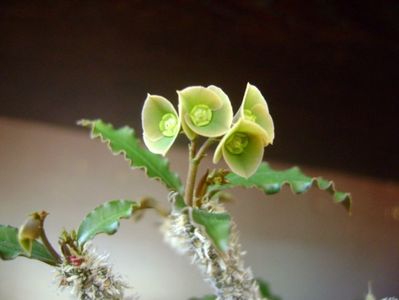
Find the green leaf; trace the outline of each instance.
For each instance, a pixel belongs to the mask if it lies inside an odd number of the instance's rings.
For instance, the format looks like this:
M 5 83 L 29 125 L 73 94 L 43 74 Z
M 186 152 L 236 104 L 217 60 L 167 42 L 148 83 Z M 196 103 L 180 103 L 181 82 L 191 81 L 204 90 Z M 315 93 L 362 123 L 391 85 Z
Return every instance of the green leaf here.
M 21 256 L 41 261 L 50 265 L 55 265 L 58 263 L 56 261 L 47 249 L 41 243 L 37 241 L 33 241 L 31 254 L 29 257 L 26 253 L 20 246 L 18 239 L 18 229 L 10 226 L 0 225 L 0 258 L 3 260 L 12 260 L 19 256 Z
M 324 190 L 331 194 L 335 203 L 341 203 L 349 212 L 351 208 L 351 197 L 349 193 L 341 192 L 337 191 L 333 182 L 324 179 L 320 177 L 314 178 L 304 175 L 298 167 L 293 167 L 289 169 L 280 171 L 278 170 L 273 170 L 268 163 L 262 163 L 255 173 L 255 174 L 248 178 L 244 178 L 232 173 L 228 174 L 226 177 L 229 183 L 224 185 L 213 185 L 209 187 L 208 191 L 214 193 L 223 190 L 239 186 L 247 188 L 255 187 L 261 190 L 266 194 L 274 194 L 279 192 L 284 185 L 289 185 L 294 193 L 299 194 L 303 193 L 309 190 L 311 187 L 316 185 L 319 189 Z
M 205 230 L 209 237 L 217 248 L 225 253 L 229 247 L 230 236 L 231 222 L 231 218 L 229 214 L 225 213 L 217 213 L 209 212 L 202 210 L 193 208 L 192 213 L 192 220 L 198 224 L 203 226 Z
M 79 227 L 77 236 L 79 245 L 81 246 L 88 241 L 94 238 L 97 234 L 104 233 L 111 235 L 115 233 L 119 227 L 119 219 L 126 219 L 131 217 L 134 209 L 140 205 L 135 202 L 127 200 L 113 200 L 99 206 L 89 213 L 82 222 Z
M 188 299 L 191 300 L 213 300 L 217 299 L 217 297 L 213 295 L 208 295 L 204 296 L 200 298 L 195 297 Z
M 102 142 L 106 142 L 114 155 L 123 154 L 126 160 L 128 160 L 131 167 L 143 169 L 149 177 L 159 180 L 165 184 L 168 189 L 178 192 L 183 195 L 183 186 L 177 174 L 173 172 L 169 169 L 169 164 L 168 160 L 160 155 L 151 152 L 141 146 L 139 140 L 136 136 L 134 130 L 126 126 L 115 130 L 112 125 L 106 123 L 101 120 L 96 120 L 92 121 L 88 120 L 82 120 L 77 123 L 82 126 L 91 128 L 91 138 L 100 138 Z
M 277 296 L 272 294 L 270 290 L 269 284 L 265 281 L 259 278 L 256 279 L 256 280 L 259 286 L 259 290 L 261 295 L 262 296 L 269 300 L 282 300 L 281 298 Z

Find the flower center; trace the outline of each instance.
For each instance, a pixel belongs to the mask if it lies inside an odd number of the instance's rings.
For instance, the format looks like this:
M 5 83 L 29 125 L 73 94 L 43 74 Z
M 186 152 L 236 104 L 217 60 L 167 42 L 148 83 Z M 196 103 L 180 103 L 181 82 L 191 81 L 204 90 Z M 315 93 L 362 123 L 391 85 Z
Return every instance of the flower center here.
M 256 120 L 256 116 L 252 113 L 252 111 L 248 109 L 244 109 L 244 113 L 245 119 L 247 119 L 251 121 L 255 121 Z
M 207 125 L 211 122 L 212 118 L 212 112 L 208 105 L 200 104 L 199 105 L 195 105 L 190 112 L 189 115 L 191 119 L 195 126 L 202 127 Z
M 176 116 L 172 113 L 165 113 L 167 114 L 163 115 L 161 120 L 159 123 L 159 128 L 162 134 L 167 137 L 171 137 L 175 135 L 177 130 L 178 130 L 178 120 Z
M 244 133 L 237 132 L 237 133 L 232 134 L 227 140 L 225 145 L 228 152 L 232 154 L 241 154 L 245 149 L 248 145 L 249 139 L 248 140 L 248 135 Z

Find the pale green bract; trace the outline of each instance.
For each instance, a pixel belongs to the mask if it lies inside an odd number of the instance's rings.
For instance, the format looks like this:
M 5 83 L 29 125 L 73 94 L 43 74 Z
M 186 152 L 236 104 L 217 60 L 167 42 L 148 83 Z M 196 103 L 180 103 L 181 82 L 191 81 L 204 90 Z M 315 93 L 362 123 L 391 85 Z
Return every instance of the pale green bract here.
M 237 114 L 236 113 L 235 119 L 241 118 L 252 121 L 260 126 L 267 132 L 268 138 L 268 143 L 272 144 L 274 139 L 274 126 L 272 118 L 269 112 L 269 108 L 265 99 L 257 87 L 248 83 L 246 88 L 241 106 Z
M 41 223 L 40 219 L 35 217 L 35 215 L 34 215 L 32 216 L 31 216 L 25 221 L 23 225 L 21 225 L 18 231 L 18 241 L 23 250 L 25 251 L 28 256 L 31 255 L 33 243 L 36 239 L 40 237 L 41 227 Z
M 251 121 L 241 118 L 226 134 L 222 139 L 217 147 L 213 157 L 213 162 L 216 163 L 223 157 L 227 164 L 234 173 L 246 178 L 251 176 L 256 171 L 262 160 L 264 151 L 264 147 L 268 144 L 269 138 L 265 130 L 255 123 Z
M 0 225 L 0 258 L 4 260 L 12 260 L 19 256 L 25 257 L 41 261 L 50 265 L 56 265 L 57 263 L 53 256 L 51 254 L 44 246 L 44 245 L 37 241 L 32 241 L 32 246 L 30 255 L 27 254 L 25 250 L 22 249 L 20 244 L 18 241 L 18 229 L 10 226 Z
M 176 139 L 180 130 L 180 119 L 172 104 L 165 98 L 161 96 L 152 95 L 148 94 L 142 110 L 142 117 L 143 139 L 145 144 L 150 151 L 157 154 L 165 155 Z
M 232 107 L 228 96 L 218 87 L 212 85 L 207 87 L 197 86 L 188 87 L 178 92 L 179 100 L 179 113 L 183 130 L 189 139 L 193 139 L 198 135 L 211 138 L 221 136 L 227 132 L 231 125 L 233 117 Z

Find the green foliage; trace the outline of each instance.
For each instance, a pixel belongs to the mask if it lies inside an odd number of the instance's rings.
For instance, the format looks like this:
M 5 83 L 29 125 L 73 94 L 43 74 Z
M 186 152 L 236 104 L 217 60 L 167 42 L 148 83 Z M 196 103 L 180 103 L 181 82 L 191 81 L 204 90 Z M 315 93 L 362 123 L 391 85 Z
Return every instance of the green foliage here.
M 168 189 L 179 192 L 181 195 L 183 192 L 183 187 L 178 175 L 169 169 L 169 163 L 167 159 L 157 154 L 155 154 L 142 147 L 139 140 L 136 136 L 134 130 L 126 126 L 115 130 L 112 125 L 106 123 L 101 120 L 96 120 L 92 121 L 88 120 L 81 120 L 78 124 L 82 126 L 91 128 L 91 138 L 100 138 L 102 142 L 106 142 L 114 155 L 123 154 L 126 160 L 128 160 L 131 167 L 143 169 L 149 177 L 159 180 L 165 184 Z
M 0 258 L 4 260 L 12 260 L 19 256 L 21 256 L 41 261 L 50 265 L 56 265 L 56 261 L 50 253 L 40 242 L 36 241 L 32 241 L 32 245 L 31 252 L 30 256 L 22 249 L 18 241 L 18 229 L 10 226 L 0 225 Z
M 259 290 L 261 295 L 262 296 L 269 300 L 282 300 L 281 298 L 277 296 L 272 294 L 270 290 L 269 284 L 265 281 L 259 278 L 256 279 L 256 280 L 259 286 Z
M 255 187 L 261 190 L 266 194 L 274 194 L 279 192 L 283 185 L 289 185 L 294 193 L 299 194 L 303 193 L 309 190 L 312 186 L 316 185 L 319 189 L 324 190 L 331 194 L 335 203 L 341 203 L 349 212 L 351 208 L 351 197 L 349 193 L 341 192 L 336 190 L 333 182 L 324 179 L 320 177 L 314 178 L 304 175 L 298 167 L 294 167 L 286 170 L 273 170 L 268 163 L 262 163 L 255 173 L 255 174 L 248 178 L 244 178 L 232 173 L 228 174 L 226 178 L 229 183 L 224 185 L 220 185 L 216 184 L 209 187 L 208 191 L 212 193 L 239 186 L 247 188 Z
M 33 243 L 33 241 L 39 238 L 42 231 L 42 223 L 38 214 L 33 214 L 26 220 L 22 226 L 20 226 L 18 234 L 18 240 L 22 248 L 26 253 L 28 256 L 31 254 Z
M 208 295 L 204 296 L 200 298 L 195 297 L 193 298 L 188 299 L 190 300 L 215 300 L 217 297 L 213 295 Z
M 230 236 L 231 222 L 231 218 L 229 214 L 225 213 L 218 213 L 208 212 L 203 210 L 197 209 L 192 209 L 192 217 L 193 221 L 200 225 L 202 225 L 209 237 L 217 248 L 225 253 L 229 247 Z
M 89 213 L 82 222 L 79 227 L 77 236 L 79 245 L 82 246 L 88 241 L 94 238 L 97 234 L 104 233 L 111 235 L 115 233 L 119 227 L 119 219 L 126 219 L 131 217 L 134 209 L 139 206 L 136 202 L 127 200 L 114 200 L 99 206 Z

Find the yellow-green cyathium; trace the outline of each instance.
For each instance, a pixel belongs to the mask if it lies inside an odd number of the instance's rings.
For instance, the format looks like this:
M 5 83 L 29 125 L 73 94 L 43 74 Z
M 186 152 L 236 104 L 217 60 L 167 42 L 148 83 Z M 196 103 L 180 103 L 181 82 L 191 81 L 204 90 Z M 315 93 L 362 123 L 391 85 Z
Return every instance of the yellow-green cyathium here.
M 148 94 L 143 107 L 142 114 L 143 141 L 151 152 L 163 155 L 165 155 L 172 145 L 179 134 L 181 123 L 177 113 L 172 104 L 165 98 L 161 96 L 152 95 Z
M 265 146 L 268 145 L 270 139 L 264 129 L 256 123 L 246 119 L 240 118 L 221 140 L 217 147 L 213 157 L 213 162 L 216 163 L 220 160 L 222 156 L 227 164 L 233 172 L 243 177 L 249 177 L 256 171 L 262 160 Z
M 33 213 L 28 219 L 27 218 L 23 225 L 20 226 L 18 233 L 18 240 L 20 245 L 25 252 L 29 255 L 31 255 L 33 241 L 39 238 L 42 231 L 42 227 L 41 229 L 42 223 L 40 217 L 37 213 Z
M 224 134 L 228 131 L 231 125 L 233 117 L 232 107 L 228 96 L 218 87 L 212 85 L 207 87 L 197 86 L 188 87 L 178 92 L 179 100 L 179 113 L 183 129 L 188 138 L 192 140 L 198 135 L 211 138 L 222 136 Z
M 228 96 L 218 87 L 211 85 L 207 87 L 199 86 L 188 87 L 178 92 L 179 100 L 179 115 L 168 100 L 160 96 L 148 95 L 144 105 L 142 113 L 143 135 L 146 146 L 154 153 L 165 155 L 175 140 L 181 128 L 190 140 L 195 139 L 197 135 L 212 138 L 222 137 L 214 154 L 213 162 L 217 163 L 222 156 L 233 172 L 244 177 L 249 177 L 254 173 L 262 161 L 264 149 L 267 145 L 272 144 L 274 139 L 274 125 L 266 102 L 263 96 L 256 87 L 248 83 L 241 106 L 235 117 L 233 126 L 233 110 Z
M 242 118 L 252 121 L 256 123 L 262 127 L 267 133 L 268 137 L 268 143 L 272 144 L 274 139 L 274 126 L 273 121 L 269 112 L 268 106 L 265 99 L 257 87 L 248 83 L 246 88 L 241 106 L 235 118 L 235 119 Z

